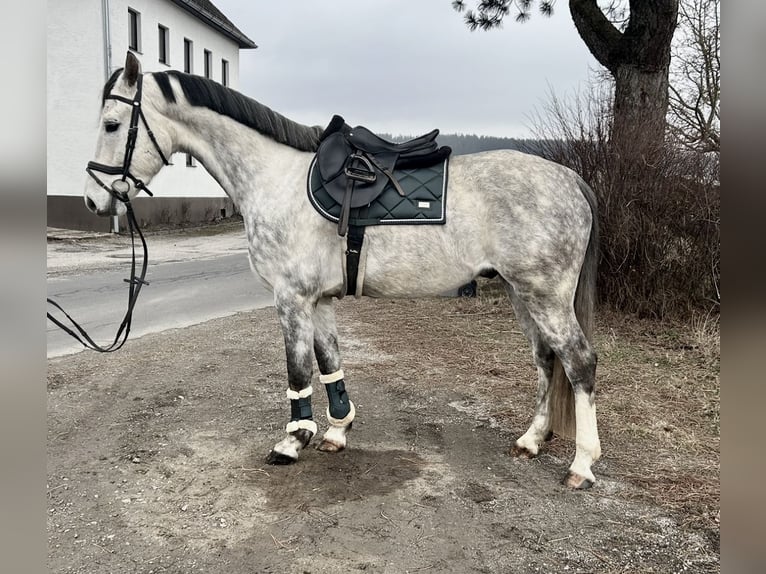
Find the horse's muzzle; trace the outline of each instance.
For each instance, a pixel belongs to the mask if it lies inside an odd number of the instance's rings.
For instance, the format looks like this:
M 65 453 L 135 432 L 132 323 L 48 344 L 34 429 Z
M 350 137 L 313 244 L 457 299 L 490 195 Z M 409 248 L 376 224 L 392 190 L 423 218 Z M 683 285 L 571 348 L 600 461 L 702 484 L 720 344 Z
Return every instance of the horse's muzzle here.
M 104 217 L 120 215 L 119 211 L 118 202 L 115 197 L 111 197 L 107 206 L 98 206 L 94 200 L 89 197 L 85 197 L 85 202 L 87 209 L 91 212 L 99 216 Z

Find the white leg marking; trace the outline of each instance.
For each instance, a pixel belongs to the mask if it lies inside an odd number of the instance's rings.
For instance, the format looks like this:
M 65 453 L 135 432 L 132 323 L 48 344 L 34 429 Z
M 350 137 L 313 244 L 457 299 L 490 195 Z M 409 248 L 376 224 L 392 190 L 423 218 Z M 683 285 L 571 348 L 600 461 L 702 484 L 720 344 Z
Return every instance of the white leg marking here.
M 289 435 L 274 446 L 273 451 L 296 460 L 299 458 L 300 451 L 303 447 L 302 443 L 297 438 L 292 435 Z
M 595 404 L 590 395 L 579 390 L 575 395 L 576 437 L 576 454 L 573 462 L 570 467 L 570 471 L 595 482 L 595 478 L 591 470 L 592 463 L 600 458 L 601 454 L 600 442 L 598 435 Z
M 330 426 L 323 436 L 323 442 L 328 442 L 336 446 L 340 450 L 344 449 L 347 441 L 346 436 L 346 428 L 334 426 Z
M 540 445 L 544 440 L 547 433 L 548 423 L 547 418 L 537 414 L 534 418 L 530 427 L 526 432 L 526 433 L 517 439 L 516 444 L 518 446 L 525 449 L 534 455 L 538 454 Z
M 534 455 L 538 454 L 540 444 L 544 441 L 546 436 L 550 429 L 549 410 L 549 403 L 550 395 L 547 391 L 537 406 L 537 411 L 529 428 L 524 435 L 517 439 L 516 445 L 527 450 Z M 544 388 L 548 390 L 549 381 L 543 369 L 538 366 L 538 389 Z M 537 392 L 539 397 L 540 391 Z
M 320 446 L 320 450 L 341 450 L 345 448 L 346 444 L 346 436 L 348 428 L 355 417 L 355 407 L 352 401 L 349 401 L 350 411 L 343 419 L 337 419 L 331 416 L 328 407 L 326 413 L 330 426 L 324 435 Z M 328 448 L 328 443 L 336 448 Z

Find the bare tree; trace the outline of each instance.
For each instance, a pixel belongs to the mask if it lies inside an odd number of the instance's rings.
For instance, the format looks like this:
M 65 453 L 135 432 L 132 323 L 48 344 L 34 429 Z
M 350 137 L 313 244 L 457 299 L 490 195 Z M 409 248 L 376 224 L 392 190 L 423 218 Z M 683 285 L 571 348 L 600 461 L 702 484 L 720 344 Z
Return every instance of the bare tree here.
M 669 103 L 669 116 L 670 130 L 683 145 L 689 149 L 701 152 L 720 152 L 720 0 L 681 0 L 679 8 L 679 28 L 673 49 Z
M 610 1 L 602 9 L 597 0 L 569 0 L 569 10 L 578 33 L 592 54 L 614 79 L 612 142 L 626 152 L 642 155 L 662 148 L 668 109 L 669 73 L 671 53 L 671 43 L 676 26 L 679 0 L 628 0 L 628 11 L 624 12 L 624 2 Z M 486 30 L 499 27 L 512 10 L 516 11 L 515 20 L 522 22 L 528 19 L 536 0 L 476 0 L 475 9 L 465 12 L 465 20 L 469 28 Z M 552 15 L 556 0 L 539 0 L 537 5 L 542 15 Z M 453 0 L 452 5 L 458 11 L 465 11 L 464 0 Z

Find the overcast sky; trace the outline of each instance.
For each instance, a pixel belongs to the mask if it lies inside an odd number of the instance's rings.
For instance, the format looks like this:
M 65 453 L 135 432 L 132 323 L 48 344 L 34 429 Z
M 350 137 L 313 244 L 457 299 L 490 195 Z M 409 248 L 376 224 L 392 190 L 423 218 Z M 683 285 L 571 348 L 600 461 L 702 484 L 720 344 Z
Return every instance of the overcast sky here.
M 519 138 L 530 135 L 530 115 L 543 104 L 551 88 L 560 97 L 586 88 L 590 71 L 598 69 L 598 64 L 585 47 L 574 27 L 565 1 L 558 3 L 552 19 L 535 14 L 529 22 L 519 25 L 510 17 L 500 30 L 470 32 L 448 0 L 251 0 L 213 0 L 216 6 L 260 47 L 240 52 L 240 91 L 290 118 L 308 125 L 326 125 L 335 112 L 343 116 L 352 125 L 363 124 L 378 132 L 413 135 L 438 127 L 444 133 L 471 133 Z

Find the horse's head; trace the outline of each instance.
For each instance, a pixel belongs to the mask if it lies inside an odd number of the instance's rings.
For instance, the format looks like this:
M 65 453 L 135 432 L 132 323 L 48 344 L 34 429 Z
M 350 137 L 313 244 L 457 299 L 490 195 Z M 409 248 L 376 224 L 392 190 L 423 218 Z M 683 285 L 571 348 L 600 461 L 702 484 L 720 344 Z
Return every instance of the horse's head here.
M 116 73 L 105 85 L 95 160 L 89 162 L 87 171 L 89 175 L 84 193 L 86 206 L 90 211 L 103 216 L 124 214 L 126 210 L 125 202 L 143 190 L 148 191 L 146 185 L 167 161 L 171 146 L 170 135 L 162 128 L 165 124 L 148 98 L 144 97 L 143 78 L 139 61 L 132 53 L 128 52 L 124 68 Z

